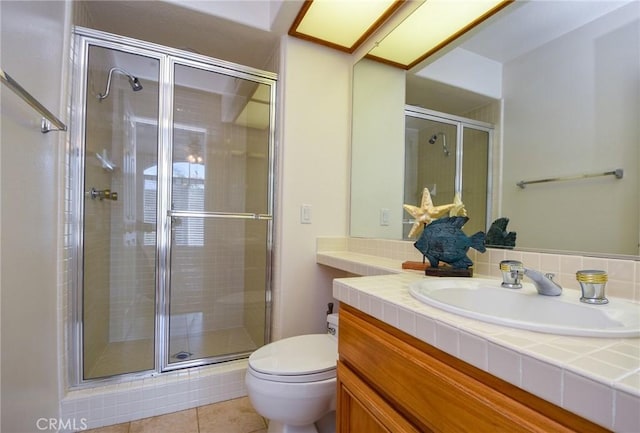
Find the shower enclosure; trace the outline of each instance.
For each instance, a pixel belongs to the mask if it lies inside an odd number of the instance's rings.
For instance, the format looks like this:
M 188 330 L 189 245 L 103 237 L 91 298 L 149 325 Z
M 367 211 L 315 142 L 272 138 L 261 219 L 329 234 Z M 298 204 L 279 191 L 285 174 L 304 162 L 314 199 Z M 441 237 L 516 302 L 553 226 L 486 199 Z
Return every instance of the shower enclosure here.
M 491 144 L 493 140 L 493 126 L 487 123 L 412 106 L 407 106 L 405 110 L 405 172 L 404 203 L 420 204 L 424 187 L 429 189 L 434 205 L 443 205 L 452 203 L 455 194 L 459 193 L 470 218 L 463 228 L 468 234 L 487 230 L 491 211 Z M 407 219 L 403 221 L 403 239 L 408 240 L 408 234 L 415 221 Z
M 71 303 L 70 348 L 72 354 L 71 381 L 74 386 L 94 379 L 132 374 L 143 375 L 241 358 L 269 341 L 274 151 L 275 75 L 192 53 L 77 27 L 75 39 L 73 122 L 70 158 L 69 195 L 70 236 L 74 250 L 71 259 L 74 278 Z

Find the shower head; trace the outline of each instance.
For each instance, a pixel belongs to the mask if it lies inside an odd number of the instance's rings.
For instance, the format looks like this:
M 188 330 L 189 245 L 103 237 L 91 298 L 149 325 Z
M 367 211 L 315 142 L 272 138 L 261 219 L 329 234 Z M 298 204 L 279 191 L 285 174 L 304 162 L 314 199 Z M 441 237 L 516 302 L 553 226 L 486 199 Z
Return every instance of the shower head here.
M 444 132 L 438 132 L 437 134 L 433 134 L 429 139 L 428 142 L 431 144 L 435 144 L 437 140 L 438 136 L 442 136 L 443 144 L 443 153 L 447 158 L 450 154 L 446 141 L 446 136 Z
M 109 70 L 107 83 L 106 87 L 105 92 L 98 95 L 98 99 L 102 100 L 108 97 L 110 89 L 111 84 L 112 74 L 116 71 L 123 74 L 127 76 L 130 85 L 133 91 L 136 92 L 142 90 L 142 86 L 138 78 L 129 73 L 121 68 L 114 67 Z
M 128 78 L 133 91 L 136 92 L 142 90 L 143 87 L 142 86 L 138 78 L 133 76 L 129 76 Z

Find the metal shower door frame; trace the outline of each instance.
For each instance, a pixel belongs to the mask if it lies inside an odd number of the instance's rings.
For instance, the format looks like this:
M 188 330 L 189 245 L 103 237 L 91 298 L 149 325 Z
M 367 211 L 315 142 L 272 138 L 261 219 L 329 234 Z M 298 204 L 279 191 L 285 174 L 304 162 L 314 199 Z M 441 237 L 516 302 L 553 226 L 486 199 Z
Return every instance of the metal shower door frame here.
M 169 363 L 169 333 L 171 269 L 171 243 L 173 218 L 190 217 L 221 219 L 236 219 L 263 220 L 267 221 L 267 275 L 265 327 L 264 342 L 269 342 L 271 335 L 271 264 L 272 260 L 274 191 L 275 137 L 274 129 L 275 121 L 276 75 L 237 66 L 233 69 L 229 69 L 230 63 L 202 62 L 202 60 L 169 55 L 165 67 L 164 73 L 167 78 L 165 84 L 168 88 L 164 104 L 162 124 L 168 126 L 160 132 L 166 135 L 166 142 L 172 144 L 167 148 L 168 154 L 158 159 L 162 165 L 163 178 L 159 177 L 158 184 L 168 189 L 163 194 L 167 202 L 163 207 L 158 206 L 158 221 L 164 231 L 163 240 L 166 244 L 160 247 L 164 253 L 164 288 L 156 305 L 164 310 L 157 312 L 157 327 L 165 344 L 157 345 L 158 352 L 156 359 L 161 364 L 156 367 L 162 372 L 205 365 L 215 362 L 222 362 L 239 358 L 236 354 L 195 359 Z M 269 149 L 268 212 L 264 214 L 247 213 L 178 211 L 172 209 L 172 160 L 171 153 L 173 141 L 173 92 L 175 81 L 175 69 L 177 65 L 190 67 L 213 73 L 217 73 L 270 85 L 270 120 Z
M 69 214 L 67 225 L 70 259 L 68 267 L 70 292 L 66 347 L 69 355 L 68 370 L 69 385 L 73 388 L 89 386 L 96 382 L 107 383 L 147 377 L 178 369 L 200 366 L 238 358 L 237 354 L 169 364 L 169 312 L 171 225 L 171 217 L 182 214 L 171 210 L 171 177 L 172 161 L 174 68 L 176 64 L 184 65 L 258 82 L 270 86 L 270 118 L 268 172 L 268 212 L 264 214 L 232 214 L 209 212 L 203 217 L 212 218 L 233 218 L 267 220 L 265 310 L 265 342 L 269 342 L 271 337 L 273 229 L 274 189 L 275 177 L 275 109 L 277 74 L 256 69 L 152 43 L 81 27 L 75 27 L 73 42 L 73 68 L 70 140 L 69 145 L 69 173 L 67 179 Z M 83 271 L 84 263 L 83 254 L 85 139 L 85 122 L 87 95 L 86 76 L 88 65 L 88 50 L 93 45 L 159 60 L 158 143 L 158 154 L 156 250 L 156 288 L 154 369 L 140 372 L 126 373 L 111 377 L 85 380 L 83 376 Z
M 488 123 L 446 113 L 431 110 L 416 106 L 405 105 L 405 116 L 424 119 L 451 125 L 456 127 L 456 152 L 455 156 L 456 160 L 455 167 L 454 192 L 459 193 L 462 199 L 463 183 L 463 177 L 462 173 L 464 150 L 464 129 L 472 129 L 486 132 L 488 135 L 488 147 L 487 188 L 486 211 L 486 229 L 488 230 L 491 223 L 493 196 L 493 156 L 494 125 Z

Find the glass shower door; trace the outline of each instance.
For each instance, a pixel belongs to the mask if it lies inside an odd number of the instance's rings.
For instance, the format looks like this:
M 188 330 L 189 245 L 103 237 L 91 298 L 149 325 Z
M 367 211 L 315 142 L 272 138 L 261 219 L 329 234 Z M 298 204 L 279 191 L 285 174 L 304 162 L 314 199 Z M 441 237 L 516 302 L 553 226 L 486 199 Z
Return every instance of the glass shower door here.
M 490 131 L 463 125 L 463 135 L 464 151 L 462 163 L 462 195 L 468 213 L 471 217 L 464 228 L 466 233 L 472 234 L 478 231 L 487 231 L 488 216 L 491 210 L 489 205 L 491 201 L 489 168 L 490 164 Z
M 270 233 L 272 205 L 270 186 L 271 166 L 271 86 L 254 80 L 250 77 L 232 76 L 222 69 L 207 70 L 182 64 L 174 64 L 174 76 L 171 174 L 170 233 L 170 273 L 168 315 L 168 350 L 166 362 L 169 368 L 225 359 L 252 351 L 264 344 L 268 336 L 266 310 L 268 300 Z
M 276 74 L 89 29 L 79 29 L 74 44 L 73 116 L 69 157 L 69 244 L 73 247 L 69 265 L 73 275 L 69 326 L 70 382 L 77 385 L 94 380 L 118 381 L 121 375 L 143 377 L 177 369 L 242 358 L 269 340 L 274 148 L 274 118 Z
M 98 46 L 90 45 L 88 51 L 86 90 L 84 169 L 82 280 L 82 380 L 155 369 L 155 342 L 156 246 L 156 196 L 147 194 L 147 184 L 155 182 L 158 174 L 145 171 L 148 167 L 157 164 L 159 59 Z

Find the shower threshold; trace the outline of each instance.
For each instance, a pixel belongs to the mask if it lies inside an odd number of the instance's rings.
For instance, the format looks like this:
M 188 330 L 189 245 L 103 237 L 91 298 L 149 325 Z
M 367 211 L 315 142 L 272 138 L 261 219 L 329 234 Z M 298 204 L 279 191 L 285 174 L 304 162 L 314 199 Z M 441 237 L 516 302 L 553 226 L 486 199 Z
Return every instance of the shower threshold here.
M 259 347 L 251 338 L 248 331 L 242 327 L 202 332 L 195 335 L 178 336 L 170 339 L 170 362 L 175 363 L 209 357 L 222 356 L 235 353 L 251 352 Z M 88 376 L 84 379 L 93 379 L 153 369 L 153 353 L 154 343 L 152 339 L 140 339 L 136 340 L 112 342 L 108 344 L 99 357 L 88 370 Z

